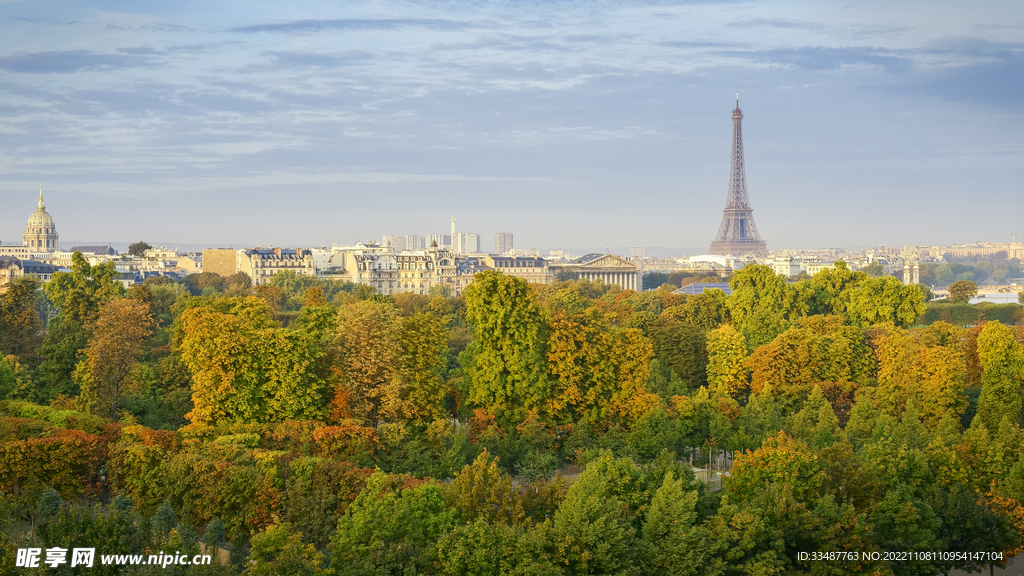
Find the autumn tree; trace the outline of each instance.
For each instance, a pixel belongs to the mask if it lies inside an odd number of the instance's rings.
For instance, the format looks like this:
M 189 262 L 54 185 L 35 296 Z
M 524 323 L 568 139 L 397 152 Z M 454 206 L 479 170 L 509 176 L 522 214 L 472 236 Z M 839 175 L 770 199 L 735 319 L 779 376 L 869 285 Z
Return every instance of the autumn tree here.
M 878 382 L 877 397 L 882 408 L 894 416 L 902 413 L 908 400 L 912 400 L 921 411 L 924 419 L 929 425 L 934 426 L 945 416 L 957 416 L 966 406 L 967 399 L 964 393 L 966 382 L 965 331 L 944 323 L 933 328 L 910 330 L 893 329 L 884 333 L 876 347 L 876 356 L 878 360 Z
M 1006 417 L 1012 424 L 1020 421 L 1022 407 L 1022 380 L 1024 380 L 1024 355 L 1021 344 L 1016 341 L 1012 329 L 997 321 L 990 321 L 984 325 L 978 337 L 977 349 L 982 368 L 981 389 L 975 420 L 979 421 L 993 434 L 997 432 L 1001 421 Z
M 526 411 L 539 405 L 551 394 L 545 376 L 541 331 L 543 323 L 540 310 L 536 304 L 528 283 L 524 280 L 492 271 L 478 273 L 465 292 L 466 318 L 473 325 L 475 355 L 471 366 L 467 366 L 470 379 L 470 400 L 497 414 L 519 421 Z
M 424 311 L 411 316 L 399 318 L 398 342 L 400 351 L 395 372 L 398 387 L 407 399 L 408 419 L 423 428 L 446 415 L 445 402 L 447 391 L 444 375 L 448 357 L 449 330 L 444 320 Z
M 683 304 L 667 309 L 671 315 L 688 324 L 696 326 L 705 331 L 713 330 L 725 322 L 730 321 L 729 300 L 722 290 L 712 289 L 697 295 L 688 297 Z
M 952 283 L 949 287 L 949 296 L 948 300 L 953 303 L 966 303 L 978 293 L 978 288 L 975 282 L 968 280 L 960 280 Z
M 816 382 L 862 381 L 870 375 L 874 367 L 874 361 L 859 329 L 844 324 L 841 318 L 833 316 L 812 316 L 802 319 L 769 344 L 760 347 L 749 357 L 748 366 L 751 371 L 751 388 L 760 393 L 767 385 L 778 394 L 786 397 L 789 403 L 800 403 L 810 392 Z
M 86 350 L 85 366 L 88 370 L 88 376 L 83 384 L 82 396 L 95 412 L 113 420 L 117 419 L 118 401 L 124 391 L 124 387 L 129 376 L 145 352 L 148 339 L 152 336 L 155 322 L 148 304 L 131 298 L 117 298 L 104 303 L 100 309 L 93 327 L 93 335 Z
M 200 303 L 183 311 L 178 321 L 181 338 L 178 348 L 183 362 L 194 375 L 193 410 L 187 415 L 192 422 L 209 423 L 220 420 L 243 422 L 275 422 L 290 419 L 323 419 L 325 396 L 329 393 L 327 367 L 323 362 L 325 353 L 317 336 L 302 330 L 280 328 L 270 317 L 271 310 L 264 300 L 254 297 L 243 298 L 197 299 Z
M 403 352 L 399 338 L 401 330 L 393 305 L 372 300 L 363 300 L 342 307 L 338 314 L 338 335 L 336 344 L 340 353 L 339 367 L 342 387 L 335 392 L 334 418 L 342 418 L 345 411 L 350 411 L 353 416 L 375 425 L 382 420 L 401 419 L 409 412 L 395 378 L 398 359 Z M 347 408 L 341 402 L 342 398 L 346 399 Z
M 707 334 L 707 378 L 708 386 L 714 391 L 736 397 L 742 393 L 749 387 L 747 365 L 747 349 L 743 335 L 731 325 L 724 325 L 713 330 Z

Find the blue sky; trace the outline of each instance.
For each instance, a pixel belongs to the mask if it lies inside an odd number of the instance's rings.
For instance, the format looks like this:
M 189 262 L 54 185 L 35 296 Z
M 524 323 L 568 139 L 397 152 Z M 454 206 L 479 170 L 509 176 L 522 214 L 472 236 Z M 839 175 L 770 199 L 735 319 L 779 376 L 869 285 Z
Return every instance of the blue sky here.
M 610 2 L 248 2 L 0 1 L 0 240 L 18 240 L 41 181 L 63 240 L 234 245 L 327 245 L 389 234 L 444 232 L 454 214 L 460 230 L 480 232 L 488 249 L 495 231 L 512 231 L 517 247 L 570 248 L 641 245 L 702 252 L 717 230 L 725 201 L 734 92 L 740 90 L 749 190 L 757 225 L 770 248 L 999 241 L 1024 231 L 1024 11 L 1017 2 Z

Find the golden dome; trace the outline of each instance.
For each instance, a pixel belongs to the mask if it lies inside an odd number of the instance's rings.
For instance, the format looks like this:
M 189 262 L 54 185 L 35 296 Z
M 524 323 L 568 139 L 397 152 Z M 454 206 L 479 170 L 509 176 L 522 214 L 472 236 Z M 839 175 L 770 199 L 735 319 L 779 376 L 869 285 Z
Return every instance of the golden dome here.
M 27 227 L 31 228 L 34 227 L 54 227 L 55 225 L 54 221 L 50 215 L 43 209 L 39 209 L 30 216 L 27 222 Z
M 40 191 L 37 206 L 37 210 L 28 218 L 27 227 L 51 227 L 55 226 L 54 220 L 52 218 L 46 211 L 42 191 L 42 186 L 40 186 Z

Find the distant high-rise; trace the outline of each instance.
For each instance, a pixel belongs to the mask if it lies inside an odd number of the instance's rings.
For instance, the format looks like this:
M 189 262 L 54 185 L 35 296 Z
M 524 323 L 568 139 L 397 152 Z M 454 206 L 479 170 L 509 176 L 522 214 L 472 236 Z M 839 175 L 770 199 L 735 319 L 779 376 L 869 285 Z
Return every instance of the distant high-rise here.
M 392 249 L 401 251 L 405 249 L 405 237 L 398 235 L 386 235 L 382 237 L 382 245 L 389 245 Z
M 643 246 L 634 246 L 630 248 L 630 259 L 631 261 L 635 259 L 642 260 L 645 256 L 645 251 Z
M 480 253 L 480 235 L 477 233 L 455 232 L 452 237 L 452 251 L 459 255 Z
M 406 235 L 404 238 L 406 250 L 420 250 L 425 248 L 426 246 L 424 242 L 424 236 L 420 235 Z
M 494 252 L 498 255 L 506 255 L 509 251 L 513 249 L 513 234 L 506 232 L 495 233 L 494 242 Z
M 737 94 L 737 103 L 732 115 L 733 121 L 732 156 L 728 196 L 721 225 L 716 237 L 711 243 L 709 254 L 736 255 L 750 254 L 760 257 L 767 257 L 766 242 L 760 238 L 753 217 L 747 191 L 745 172 L 742 136 L 742 125 L 743 114 L 739 107 Z

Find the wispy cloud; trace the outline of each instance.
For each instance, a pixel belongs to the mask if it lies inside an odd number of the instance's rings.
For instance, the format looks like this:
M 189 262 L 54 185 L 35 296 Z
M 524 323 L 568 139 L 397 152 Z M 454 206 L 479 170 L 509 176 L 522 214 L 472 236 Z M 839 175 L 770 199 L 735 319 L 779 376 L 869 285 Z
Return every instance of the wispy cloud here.
M 85 50 L 68 50 L 66 51 L 52 51 L 14 54 L 0 57 L 0 69 L 18 73 L 70 73 L 82 71 L 108 71 L 119 69 L 138 67 L 150 67 L 156 65 L 158 60 L 152 57 L 152 53 L 133 52 L 101 53 Z
M 452 20 L 436 19 L 310 19 L 276 23 L 253 25 L 229 29 L 228 32 L 243 33 L 311 33 L 353 30 L 398 30 L 406 28 L 420 28 L 443 31 L 463 30 L 471 26 L 467 23 Z

